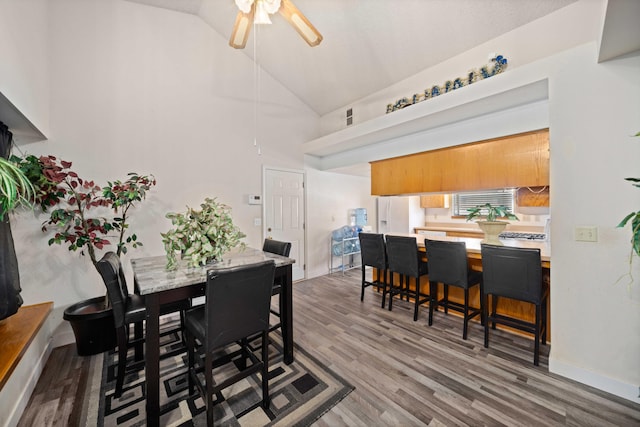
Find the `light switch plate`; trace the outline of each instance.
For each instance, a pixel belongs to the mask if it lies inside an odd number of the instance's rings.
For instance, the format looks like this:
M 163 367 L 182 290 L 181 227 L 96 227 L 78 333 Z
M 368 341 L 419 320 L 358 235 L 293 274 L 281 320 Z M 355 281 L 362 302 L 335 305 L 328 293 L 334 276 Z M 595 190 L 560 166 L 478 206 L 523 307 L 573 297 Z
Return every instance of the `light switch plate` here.
M 574 241 L 594 242 L 598 242 L 597 235 L 597 227 L 593 226 L 576 226 L 574 230 Z

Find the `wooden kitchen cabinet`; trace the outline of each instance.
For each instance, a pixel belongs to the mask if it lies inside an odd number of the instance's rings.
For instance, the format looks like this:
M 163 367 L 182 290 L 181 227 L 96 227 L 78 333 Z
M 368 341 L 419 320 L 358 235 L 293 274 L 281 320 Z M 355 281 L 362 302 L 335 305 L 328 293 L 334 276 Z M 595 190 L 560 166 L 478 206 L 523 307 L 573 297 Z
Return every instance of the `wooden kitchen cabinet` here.
M 445 208 L 445 199 L 447 196 L 443 194 L 438 194 L 436 195 L 424 195 L 420 196 L 420 206 L 423 208 Z
M 452 147 L 435 150 L 394 158 L 371 162 L 371 195 L 393 195 L 423 193 L 443 193 L 517 187 L 541 187 L 549 184 L 549 146 L 548 129 Z
M 549 207 L 549 189 L 548 185 L 543 187 L 522 187 L 518 189 L 517 194 L 517 205 L 520 207 Z

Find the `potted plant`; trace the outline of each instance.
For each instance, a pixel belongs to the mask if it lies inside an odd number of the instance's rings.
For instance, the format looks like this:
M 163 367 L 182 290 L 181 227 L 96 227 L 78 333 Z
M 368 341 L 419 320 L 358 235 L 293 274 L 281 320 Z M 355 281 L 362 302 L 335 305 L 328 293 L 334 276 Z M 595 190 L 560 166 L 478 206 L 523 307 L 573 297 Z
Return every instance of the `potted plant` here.
M 20 168 L 13 162 L 0 157 L 0 218 L 10 212 L 23 202 L 29 204 L 33 199 L 34 193 L 34 189 L 28 178 Z
M 18 263 L 12 236 L 10 222 L 8 214 L 22 204 L 29 204 L 33 201 L 34 190 L 29 180 L 16 164 L 0 156 L 0 297 L 0 322 L 4 319 L 16 314 L 23 302 L 20 293 L 20 281 Z
M 155 183 L 153 176 L 146 176 L 130 173 L 124 182 L 118 181 L 110 182 L 103 188 L 90 181 L 80 178 L 77 173 L 71 170 L 72 163 L 57 159 L 53 156 L 27 156 L 18 163 L 36 188 L 36 201 L 49 216 L 43 223 L 42 230 L 52 234 L 47 244 L 66 245 L 70 251 L 80 251 L 81 256 L 88 255 L 94 267 L 98 260 L 97 251 L 111 244 L 109 234 L 118 233 L 116 252 L 118 256 L 127 251 L 127 245 L 137 247 L 142 245 L 135 234 L 126 234 L 129 227 L 127 222 L 129 209 L 145 198 L 147 192 Z M 116 343 L 113 317 L 106 295 L 75 303 L 64 311 L 64 319 L 70 321 L 75 337 L 79 355 L 96 354 L 115 347 Z M 114 217 L 101 216 L 93 213 L 104 213 L 113 208 Z
M 498 206 L 494 206 L 489 203 L 485 203 L 466 210 L 469 212 L 466 216 L 466 221 L 469 221 L 475 218 L 485 218 L 485 220 L 480 220 L 476 221 L 485 234 L 485 238 L 481 242 L 496 245 L 502 245 L 499 239 L 499 235 L 509 223 L 507 221 L 499 220 L 499 218 L 505 218 L 509 220 L 519 220 L 516 215 L 510 212 L 509 208 L 502 205 Z
M 632 258 L 634 251 L 636 255 L 640 256 L 640 209 L 639 211 L 632 212 L 625 216 L 622 220 L 617 226 L 621 228 L 625 227 L 628 222 L 631 226 L 631 256 Z M 624 180 L 631 182 L 634 187 L 640 188 L 640 178 L 635 178 L 629 177 Z M 635 135 L 636 137 L 640 136 L 640 131 Z
M 216 201 L 216 199 L 206 198 L 199 211 L 188 207 L 186 213 L 169 213 L 165 216 L 172 221 L 173 229 L 161 234 L 167 257 L 167 270 L 175 270 L 178 262 L 177 255 L 180 254 L 190 267 L 198 267 L 214 260 L 221 260 L 223 254 L 233 247 L 240 246 L 244 248 L 245 244 L 239 241 L 246 236 L 233 224 L 230 207 Z

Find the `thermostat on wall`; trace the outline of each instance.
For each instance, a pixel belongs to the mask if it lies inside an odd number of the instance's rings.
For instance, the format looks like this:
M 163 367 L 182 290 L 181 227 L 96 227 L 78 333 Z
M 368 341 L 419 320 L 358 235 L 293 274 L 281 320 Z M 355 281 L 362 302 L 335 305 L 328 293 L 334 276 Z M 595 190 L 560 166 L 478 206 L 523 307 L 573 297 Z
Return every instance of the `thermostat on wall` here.
M 249 204 L 252 205 L 260 205 L 262 204 L 262 200 L 260 195 L 249 195 Z

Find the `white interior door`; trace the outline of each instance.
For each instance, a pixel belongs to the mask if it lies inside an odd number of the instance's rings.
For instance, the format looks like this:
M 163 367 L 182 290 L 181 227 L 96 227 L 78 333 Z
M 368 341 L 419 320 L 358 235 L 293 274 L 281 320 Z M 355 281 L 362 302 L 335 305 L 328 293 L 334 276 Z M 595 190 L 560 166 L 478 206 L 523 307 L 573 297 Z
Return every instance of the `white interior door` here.
M 305 279 L 305 237 L 304 220 L 305 216 L 304 203 L 304 172 L 264 168 L 264 187 L 265 194 L 263 207 L 264 211 L 264 237 L 292 243 L 290 257 L 296 260 L 292 270 L 293 280 Z

